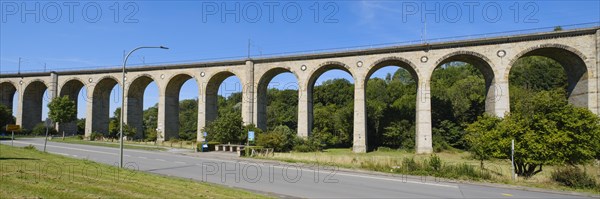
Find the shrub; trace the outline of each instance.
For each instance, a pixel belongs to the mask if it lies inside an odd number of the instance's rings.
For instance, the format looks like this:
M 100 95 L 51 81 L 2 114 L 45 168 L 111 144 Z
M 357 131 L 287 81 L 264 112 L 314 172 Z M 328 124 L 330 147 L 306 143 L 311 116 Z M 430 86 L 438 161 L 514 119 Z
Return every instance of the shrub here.
M 420 169 L 420 165 L 414 160 L 414 157 L 410 157 L 412 158 L 403 158 L 402 165 L 403 170 L 409 172 L 411 172 L 416 171 Z
M 24 149 L 31 150 L 36 150 L 35 146 L 34 146 L 30 144 L 30 145 L 23 147 Z
M 296 136 L 294 132 L 286 126 L 277 126 L 273 131 L 266 133 L 258 134 L 256 142 L 257 145 L 266 147 L 267 148 L 273 148 L 275 151 L 282 152 L 290 151 L 294 145 L 294 140 Z
M 307 139 L 300 137 L 296 137 L 295 142 L 295 144 L 293 148 L 293 151 L 300 152 L 310 152 L 321 151 L 324 146 L 319 140 L 315 139 L 312 136 Z
M 559 168 L 551 173 L 551 179 L 565 186 L 576 188 L 588 188 L 592 189 L 593 188 L 598 187 L 594 178 L 583 171 L 577 167 L 571 166 L 567 167 Z
M 181 140 L 185 140 L 187 141 L 192 140 L 196 140 L 197 132 L 190 132 L 184 131 L 180 131 L 179 133 L 179 137 Z
M 144 140 L 147 141 L 156 141 L 157 139 L 157 131 L 154 129 L 147 129 L 145 135 Z
M 27 135 L 32 135 L 32 131 L 28 129 L 22 128 L 21 131 L 22 134 Z
M 46 134 L 46 127 L 44 123 L 40 123 L 36 125 L 35 126 L 31 132 L 32 135 L 39 136 L 45 136 Z M 50 127 L 49 129 L 48 127 L 48 135 L 55 135 L 59 133 L 54 129 L 55 128 Z
M 396 150 L 389 147 L 380 146 L 382 147 L 378 147 L 376 151 L 385 152 L 387 152 L 396 151 Z
M 90 135 L 90 141 L 93 141 L 100 140 L 104 137 L 103 134 L 96 132 L 92 132 Z
M 430 157 L 428 162 L 429 164 L 430 169 L 433 169 L 433 171 L 440 171 L 440 170 L 442 166 L 442 161 L 438 155 L 432 154 Z
M 430 158 L 422 161 L 416 161 L 413 156 L 410 158 L 406 157 L 402 159 L 402 166 L 383 169 L 384 170 L 390 170 L 397 173 L 409 174 L 414 175 L 423 175 L 441 177 L 460 179 L 490 179 L 492 178 L 491 174 L 487 171 L 481 170 L 477 170 L 475 166 L 462 162 L 463 163 L 453 164 L 445 163 L 436 155 L 432 155 Z
M 252 155 L 251 152 L 252 154 L 252 149 L 262 149 L 265 147 L 261 146 L 248 146 L 244 148 L 244 154 L 242 155 L 250 157 Z

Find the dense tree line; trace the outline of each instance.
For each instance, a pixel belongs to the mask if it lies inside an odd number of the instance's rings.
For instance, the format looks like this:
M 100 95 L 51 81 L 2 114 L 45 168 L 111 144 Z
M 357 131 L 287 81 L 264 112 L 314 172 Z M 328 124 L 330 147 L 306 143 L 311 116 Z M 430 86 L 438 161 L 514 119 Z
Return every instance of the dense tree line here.
M 464 149 L 468 147 L 465 141 L 465 128 L 484 114 L 486 97 L 485 81 L 481 72 L 475 67 L 469 64 L 460 62 L 453 62 L 438 67 L 434 72 L 431 79 L 431 90 L 433 134 L 434 147 L 437 151 L 451 148 Z M 417 83 L 407 70 L 400 68 L 395 72 L 383 78 L 370 78 L 366 84 L 367 107 L 367 133 L 371 151 L 381 146 L 393 148 L 414 149 Z M 345 79 L 332 79 L 315 86 L 313 96 L 313 120 L 312 139 L 325 147 L 352 147 L 354 84 Z M 521 58 L 512 69 L 510 78 L 511 90 L 511 102 L 516 102 L 523 96 L 518 93 L 536 92 L 555 89 L 566 90 L 566 76 L 561 66 L 553 60 L 542 57 Z M 281 126 L 285 126 L 294 132 L 297 128 L 298 92 L 294 90 L 269 89 L 267 93 L 267 132 L 272 131 Z M 180 101 L 180 125 L 179 139 L 196 140 L 198 99 Z M 218 117 L 228 121 L 220 124 L 226 127 L 241 122 L 241 93 L 233 93 L 226 98 L 218 95 Z M 156 106 L 144 110 L 144 137 L 148 139 L 156 139 L 156 121 L 158 110 Z M 243 142 L 244 137 L 234 136 L 228 136 L 234 141 Z

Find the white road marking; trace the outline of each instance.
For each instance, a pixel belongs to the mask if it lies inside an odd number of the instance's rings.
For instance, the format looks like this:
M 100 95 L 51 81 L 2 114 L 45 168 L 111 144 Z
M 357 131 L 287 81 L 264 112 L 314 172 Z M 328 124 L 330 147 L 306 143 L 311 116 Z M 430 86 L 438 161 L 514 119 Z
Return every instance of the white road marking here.
M 166 160 L 160 159 L 156 159 L 154 160 L 166 162 Z
M 147 158 L 142 156 L 138 156 L 138 158 L 143 159 L 149 159 Z
M 184 162 L 176 161 L 173 163 L 186 164 L 185 162 Z
M 411 181 L 399 179 L 386 178 L 382 177 L 368 176 L 362 175 L 358 175 L 346 173 L 335 173 L 335 175 L 342 175 L 354 177 L 367 178 L 379 180 L 383 180 L 399 182 L 408 183 L 418 184 L 427 185 L 444 187 L 453 188 L 458 188 L 458 186 L 442 184 L 432 183 L 421 182 L 415 181 Z

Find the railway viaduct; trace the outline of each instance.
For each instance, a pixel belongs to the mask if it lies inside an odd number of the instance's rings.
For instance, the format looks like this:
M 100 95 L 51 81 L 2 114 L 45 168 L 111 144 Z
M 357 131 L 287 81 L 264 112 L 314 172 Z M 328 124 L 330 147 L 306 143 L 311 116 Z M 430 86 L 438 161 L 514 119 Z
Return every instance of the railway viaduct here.
M 443 42 L 321 53 L 211 62 L 159 65 L 128 68 L 125 82 L 121 82 L 121 68 L 108 69 L 11 74 L 0 74 L 0 102 L 10 108 L 15 108 L 17 124 L 26 129 L 31 129 L 42 120 L 42 102 L 57 96 L 68 96 L 76 101 L 83 88 L 87 96 L 85 136 L 89 136 L 93 132 L 104 132 L 108 131 L 110 92 L 117 85 L 124 85 L 126 96 L 124 122 L 142 131 L 144 90 L 149 83 L 156 82 L 159 91 L 158 120 L 159 139 L 164 140 L 176 137 L 178 133 L 179 93 L 184 82 L 190 79 L 195 80 L 199 87 L 198 140 L 202 140 L 201 128 L 217 117 L 217 91 L 222 81 L 231 76 L 238 77 L 243 86 L 242 117 L 245 124 L 253 123 L 262 129 L 266 128 L 267 85 L 274 76 L 287 72 L 294 74 L 298 82 L 298 135 L 306 137 L 311 134 L 313 118 L 313 88 L 318 76 L 331 69 L 340 69 L 350 74 L 355 82 L 354 99 L 353 150 L 364 153 L 367 149 L 366 83 L 370 76 L 377 70 L 385 66 L 399 66 L 409 71 L 418 84 L 416 103 L 416 153 L 432 153 L 432 132 L 430 79 L 435 68 L 450 62 L 459 61 L 471 64 L 480 70 L 484 76 L 487 94 L 485 104 L 485 112 L 502 117 L 509 111 L 509 75 L 511 68 L 518 59 L 529 56 L 543 56 L 553 59 L 562 65 L 567 75 L 569 102 L 577 106 L 585 107 L 597 114 L 600 97 L 598 91 L 600 80 L 598 75 L 600 64 L 600 27 L 581 29 Z M 72 131 L 76 126 L 72 123 L 55 125 L 60 129 Z M 18 94 L 18 103 L 13 107 L 13 97 Z M 47 89 L 48 96 L 43 96 Z

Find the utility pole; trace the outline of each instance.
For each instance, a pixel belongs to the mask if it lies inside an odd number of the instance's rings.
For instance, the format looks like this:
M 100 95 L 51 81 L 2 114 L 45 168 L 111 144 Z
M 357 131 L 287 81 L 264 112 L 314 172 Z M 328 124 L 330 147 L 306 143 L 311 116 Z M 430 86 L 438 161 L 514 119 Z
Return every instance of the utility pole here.
M 514 154 L 514 147 L 515 141 L 513 138 L 511 141 L 511 167 L 512 165 L 511 170 L 512 170 L 511 175 L 512 173 L 511 178 L 514 182 L 515 180 L 515 171 Z
M 21 57 L 19 57 L 18 66 L 18 74 L 20 74 L 21 62 Z
M 42 72 L 46 72 L 47 66 L 46 68 L 46 63 L 44 63 L 44 71 Z
M 248 39 L 247 50 L 247 57 L 249 60 L 250 56 L 250 51 L 251 43 L 251 39 Z
M 421 38 L 423 43 L 426 43 L 427 41 L 426 35 L 427 33 L 427 20 L 426 16 L 428 15 L 425 15 L 424 18 L 424 28 L 422 29 L 422 33 Z

